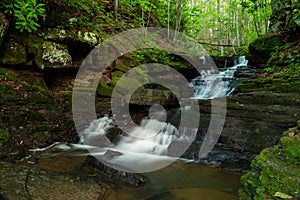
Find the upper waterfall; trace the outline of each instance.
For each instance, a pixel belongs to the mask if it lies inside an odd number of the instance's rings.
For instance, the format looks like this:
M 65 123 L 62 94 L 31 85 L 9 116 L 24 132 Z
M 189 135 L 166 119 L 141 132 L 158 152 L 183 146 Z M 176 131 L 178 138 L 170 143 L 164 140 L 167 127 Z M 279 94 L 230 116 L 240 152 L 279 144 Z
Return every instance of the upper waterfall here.
M 235 78 L 234 76 L 236 71 L 240 69 L 247 69 L 248 65 L 248 60 L 243 56 L 239 56 L 234 59 L 234 66 L 227 68 L 222 69 L 218 72 L 212 69 L 210 70 L 202 70 L 199 76 L 195 78 L 190 82 L 190 86 L 194 89 L 194 94 L 193 99 L 213 99 L 218 97 L 227 96 L 231 95 L 234 90 L 245 78 Z

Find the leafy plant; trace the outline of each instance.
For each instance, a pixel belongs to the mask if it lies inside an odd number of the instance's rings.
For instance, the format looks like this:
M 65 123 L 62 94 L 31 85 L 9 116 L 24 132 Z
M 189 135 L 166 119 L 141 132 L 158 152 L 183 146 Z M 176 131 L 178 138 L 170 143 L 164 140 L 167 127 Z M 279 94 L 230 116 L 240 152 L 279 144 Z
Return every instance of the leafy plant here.
M 37 30 L 40 26 L 38 22 L 39 18 L 45 18 L 46 14 L 45 13 L 45 7 L 44 9 L 45 4 L 41 3 L 37 3 L 37 1 L 35 0 L 17 0 L 13 1 L 7 0 L 5 0 L 1 2 L 0 6 L 0 10 L 4 10 L 4 12 L 15 18 L 15 27 L 21 31 L 19 32 L 23 32 L 25 30 L 29 32 L 37 31 Z

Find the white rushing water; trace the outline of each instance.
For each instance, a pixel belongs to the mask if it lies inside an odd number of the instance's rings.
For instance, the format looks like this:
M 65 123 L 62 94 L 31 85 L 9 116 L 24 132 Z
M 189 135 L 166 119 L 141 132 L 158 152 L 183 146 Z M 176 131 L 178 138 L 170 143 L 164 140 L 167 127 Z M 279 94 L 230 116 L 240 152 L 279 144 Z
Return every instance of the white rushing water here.
M 193 99 L 213 99 L 219 97 L 227 96 L 231 95 L 234 90 L 238 84 L 243 80 L 241 79 L 234 78 L 235 72 L 239 69 L 246 69 L 248 66 L 248 60 L 246 60 L 245 56 L 235 57 L 234 66 L 221 70 L 217 73 L 216 71 L 212 70 L 202 70 L 199 76 L 195 78 L 190 82 L 190 86 L 194 89 L 194 95 Z
M 94 151 L 90 151 L 93 156 L 110 164 L 118 165 L 118 168 L 128 171 L 137 172 L 144 172 L 153 171 L 166 166 L 178 158 L 184 151 L 180 145 L 181 141 L 185 144 L 192 142 L 196 133 L 196 130 L 191 130 L 185 129 L 180 133 L 172 124 L 159 121 L 156 119 L 146 118 L 142 120 L 140 125 L 118 136 L 116 143 L 111 143 L 105 135 L 109 132 L 109 129 L 116 126 L 112 118 L 105 115 L 104 117 L 92 122 L 90 126 L 85 130 L 80 141 L 85 145 L 99 147 Z M 174 157 L 174 152 L 175 149 L 175 155 L 178 153 L 178 157 Z
M 156 119 L 148 118 L 144 118 L 141 122 L 140 126 L 135 127 L 120 135 L 115 135 L 117 141 L 113 143 L 106 137 L 109 133 L 110 129 L 117 126 L 112 117 L 105 116 L 90 123 L 81 136 L 79 144 L 72 144 L 56 142 L 48 147 L 40 149 L 33 149 L 33 153 L 41 152 L 48 157 L 57 156 L 61 156 L 63 151 L 72 156 L 84 156 L 91 155 L 104 162 L 110 166 L 124 171 L 133 172 L 148 172 L 157 170 L 166 166 L 178 159 L 188 146 L 194 139 L 197 130 L 186 128 L 179 132 L 176 127 L 169 123 L 162 122 Z M 79 150 L 85 150 L 89 150 L 89 153 L 84 153 Z

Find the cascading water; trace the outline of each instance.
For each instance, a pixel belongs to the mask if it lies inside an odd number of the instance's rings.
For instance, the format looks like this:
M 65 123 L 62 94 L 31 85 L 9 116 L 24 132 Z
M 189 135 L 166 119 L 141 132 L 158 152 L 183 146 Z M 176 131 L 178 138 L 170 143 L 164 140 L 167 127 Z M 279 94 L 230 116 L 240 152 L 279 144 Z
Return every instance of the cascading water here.
M 44 149 L 34 149 L 33 152 L 50 150 L 61 151 L 74 151 L 88 149 L 90 153 L 86 153 L 78 152 L 72 155 L 83 156 L 92 155 L 103 161 L 112 165 L 120 166 L 120 169 L 128 169 L 131 171 L 146 172 L 161 168 L 162 165 L 166 166 L 181 156 L 175 152 L 179 151 L 183 153 L 192 142 L 196 136 L 197 130 L 186 127 L 180 130 L 171 124 L 164 122 L 164 113 L 158 111 L 153 117 L 143 119 L 140 125 L 113 137 L 117 137 L 112 141 L 107 137 L 111 129 L 117 127 L 117 125 L 112 117 L 105 116 L 96 120 L 91 122 L 90 124 L 81 135 L 79 144 L 74 144 L 56 143 Z M 236 87 L 243 79 L 234 78 L 234 75 L 237 70 L 246 69 L 248 61 L 242 56 L 235 59 L 233 67 L 221 70 L 218 74 L 212 70 L 203 70 L 200 76 L 191 81 L 190 86 L 194 88 L 195 92 L 194 99 L 210 99 L 231 94 Z M 215 81 L 219 79 L 223 81 Z M 59 153 L 55 155 L 61 155 Z
M 108 130 L 116 125 L 111 117 L 105 116 L 93 122 L 85 131 L 80 141 L 91 148 L 96 147 L 98 149 L 90 154 L 98 158 L 98 159 L 103 160 L 107 163 L 117 165 L 122 169 L 133 171 L 151 171 L 154 169 L 159 168 L 163 165 L 167 165 L 177 158 L 172 156 L 174 149 L 174 142 L 176 142 L 175 146 L 181 142 L 186 144 L 192 142 L 196 133 L 195 130 L 193 135 L 188 129 L 184 129 L 180 134 L 176 127 L 169 123 L 161 122 L 156 119 L 148 118 L 143 119 L 140 125 L 118 136 L 117 142 L 111 143 L 105 135 L 110 131 Z M 108 153 L 110 155 L 108 159 L 107 158 Z
M 193 99 L 213 99 L 218 97 L 227 96 L 231 95 L 234 90 L 241 82 L 245 80 L 245 78 L 236 78 L 234 77 L 236 70 L 247 69 L 248 65 L 248 60 L 246 60 L 245 56 L 241 56 L 234 59 L 234 66 L 228 68 L 222 69 L 218 73 L 213 70 L 202 70 L 200 76 L 196 77 L 190 82 L 190 86 L 194 89 L 194 95 Z
M 105 116 L 90 123 L 81 136 L 79 144 L 75 144 L 55 143 L 47 148 L 31 150 L 35 152 L 43 151 L 44 155 L 48 155 L 47 152 L 52 152 L 52 156 L 61 155 L 61 152 L 68 152 L 73 151 L 72 156 L 84 156 L 91 155 L 106 163 L 123 171 L 138 172 L 146 172 L 156 170 L 168 165 L 177 159 L 181 155 L 180 152 L 184 153 L 185 149 L 193 141 L 197 131 L 186 127 L 180 131 L 170 123 L 162 122 L 154 118 L 144 118 L 141 122 L 140 126 L 130 129 L 118 135 L 115 135 L 112 142 L 108 138 L 111 130 L 117 126 L 113 118 L 114 117 Z M 85 150 L 85 149 L 89 150 L 89 153 L 84 153 L 81 151 L 73 152 L 79 150 Z M 156 116 L 160 116 L 160 113 L 156 113 Z

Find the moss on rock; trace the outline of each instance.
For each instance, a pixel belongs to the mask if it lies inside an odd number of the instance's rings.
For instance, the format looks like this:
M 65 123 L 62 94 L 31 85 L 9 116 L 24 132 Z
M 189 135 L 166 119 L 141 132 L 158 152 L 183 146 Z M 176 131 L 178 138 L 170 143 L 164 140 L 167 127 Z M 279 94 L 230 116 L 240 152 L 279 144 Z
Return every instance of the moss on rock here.
M 71 65 L 72 61 L 72 59 L 69 53 L 66 45 L 45 41 L 40 49 L 39 49 L 36 60 L 36 64 L 39 68 L 43 69 L 48 67 L 49 68 L 58 68 L 67 67 Z
M 290 134 L 285 133 L 281 139 L 279 145 L 269 148 L 264 149 L 251 163 L 251 171 L 244 175 L 241 179 L 241 183 L 242 187 L 239 191 L 239 198 L 242 200 L 247 200 L 252 199 L 256 200 L 271 199 L 275 199 L 275 194 L 279 192 L 292 196 L 296 195 L 300 193 L 300 137 L 299 133 L 300 127 L 300 120 L 297 127 L 292 130 L 292 134 L 290 129 Z
M 24 63 L 27 61 L 27 57 L 26 48 L 23 44 L 19 43 L 12 38 L 10 38 L 6 43 L 5 41 L 1 49 L 0 62 L 4 63 L 5 64 L 15 65 L 19 64 Z

